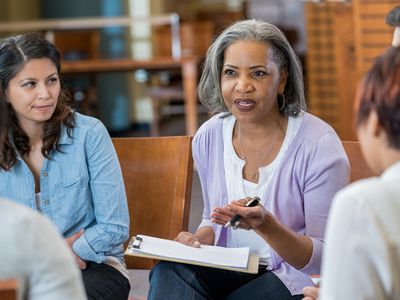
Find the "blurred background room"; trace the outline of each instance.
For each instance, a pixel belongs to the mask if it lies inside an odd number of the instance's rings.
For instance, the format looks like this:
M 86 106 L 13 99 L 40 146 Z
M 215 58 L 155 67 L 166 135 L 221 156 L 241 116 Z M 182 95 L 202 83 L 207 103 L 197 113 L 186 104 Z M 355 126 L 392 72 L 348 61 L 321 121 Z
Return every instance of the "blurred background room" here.
M 33 31 L 41 32 L 58 47 L 62 55 L 62 76 L 64 83 L 74 100 L 74 105 L 77 111 L 99 118 L 107 127 L 112 137 L 132 137 L 194 135 L 197 129 L 210 115 L 198 101 L 196 87 L 201 73 L 202 63 L 207 49 L 217 34 L 234 21 L 250 18 L 262 19 L 276 25 L 283 31 L 294 48 L 304 67 L 306 98 L 309 110 L 333 126 L 342 140 L 356 140 L 353 124 L 353 101 L 357 82 L 379 54 L 391 44 L 394 28 L 385 23 L 385 16 L 394 7 L 400 4 L 397 0 L 186 0 L 0 0 L 0 36 Z M 194 232 L 201 219 L 202 201 L 199 179 L 194 171 L 191 201 L 189 231 Z M 148 289 L 147 274 L 135 274 L 132 283 L 132 296 L 145 297 Z
M 284 32 L 303 63 L 306 82 L 307 99 L 310 111 L 331 124 L 343 140 L 354 140 L 355 135 L 352 129 L 352 111 L 354 88 L 363 71 L 370 65 L 374 57 L 390 44 L 393 29 L 383 21 L 386 13 L 398 3 L 394 0 L 342 0 L 313 0 L 307 1 L 291 0 L 118 0 L 1 0 L 0 19 L 0 36 L 29 31 L 40 31 L 56 44 L 62 53 L 64 81 L 75 101 L 77 111 L 100 118 L 106 125 L 112 136 L 154 136 L 194 134 L 199 125 L 209 117 L 206 111 L 197 101 L 196 87 L 205 53 L 216 34 L 232 22 L 246 18 L 263 19 L 276 25 Z

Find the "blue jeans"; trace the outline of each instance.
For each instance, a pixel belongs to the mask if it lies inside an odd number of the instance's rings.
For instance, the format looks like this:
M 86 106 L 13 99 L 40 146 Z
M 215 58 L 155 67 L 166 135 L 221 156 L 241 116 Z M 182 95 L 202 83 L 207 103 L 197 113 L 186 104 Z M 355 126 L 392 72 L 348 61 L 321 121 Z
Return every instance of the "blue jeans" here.
M 250 299 L 255 300 L 259 299 L 268 300 L 302 299 L 303 295 L 298 295 L 292 296 L 289 291 L 276 275 L 269 271 L 260 268 L 259 274 L 249 274 L 218 269 L 163 261 L 157 264 L 150 273 L 150 287 L 148 300 L 157 300 L 161 299 L 165 300 L 172 299 L 184 300 L 189 299 L 217 299 L 236 300 Z
M 116 269 L 106 264 L 98 264 L 94 262 L 87 262 L 87 268 L 82 271 L 82 277 L 87 296 L 89 300 L 125 300 L 129 297 L 130 285 L 129 280 L 124 276 Z

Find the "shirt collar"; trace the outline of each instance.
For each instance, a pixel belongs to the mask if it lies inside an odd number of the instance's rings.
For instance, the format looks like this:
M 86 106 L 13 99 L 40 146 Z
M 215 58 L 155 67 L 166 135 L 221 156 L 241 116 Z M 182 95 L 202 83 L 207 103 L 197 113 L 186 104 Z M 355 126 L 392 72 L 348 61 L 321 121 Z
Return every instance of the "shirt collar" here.
M 67 130 L 66 126 L 62 125 L 61 126 L 61 134 L 58 143 L 59 145 L 66 144 L 71 144 L 73 143 L 73 139 L 74 129 L 73 127 L 70 131 L 70 135 L 69 136 Z
M 397 161 L 384 171 L 381 176 L 383 178 L 387 178 L 400 177 L 400 161 Z

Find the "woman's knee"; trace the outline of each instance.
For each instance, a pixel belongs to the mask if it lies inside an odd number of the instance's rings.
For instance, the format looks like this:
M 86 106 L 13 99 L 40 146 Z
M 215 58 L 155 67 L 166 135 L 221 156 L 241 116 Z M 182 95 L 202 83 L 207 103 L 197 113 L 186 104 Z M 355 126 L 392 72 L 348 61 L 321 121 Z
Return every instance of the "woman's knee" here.
M 155 265 L 151 271 L 149 276 L 150 280 L 157 278 L 159 278 L 159 276 L 166 276 L 171 275 L 174 273 L 179 273 L 181 268 L 181 264 L 172 262 L 165 261 L 161 261 Z

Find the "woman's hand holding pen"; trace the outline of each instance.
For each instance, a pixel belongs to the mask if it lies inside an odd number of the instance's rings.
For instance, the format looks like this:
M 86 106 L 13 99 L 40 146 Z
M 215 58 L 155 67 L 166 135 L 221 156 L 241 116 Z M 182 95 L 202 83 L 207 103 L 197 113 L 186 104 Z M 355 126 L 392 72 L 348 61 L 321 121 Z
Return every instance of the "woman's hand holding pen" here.
M 76 239 L 77 240 L 84 232 L 83 228 L 82 230 L 81 230 L 69 237 L 65 239 L 65 240 L 67 244 L 71 250 L 80 269 L 82 270 L 86 269 L 86 262 L 83 260 L 73 251 L 72 246 Z
M 215 223 L 220 225 L 224 225 L 231 220 L 232 216 L 238 215 L 241 217 L 239 223 L 238 228 L 247 229 L 247 230 L 259 228 L 265 221 L 267 217 L 273 216 L 260 204 L 253 207 L 246 207 L 247 202 L 248 204 L 249 199 L 242 199 L 234 201 L 223 207 L 218 208 L 214 208 L 213 212 L 211 215 L 211 221 Z

